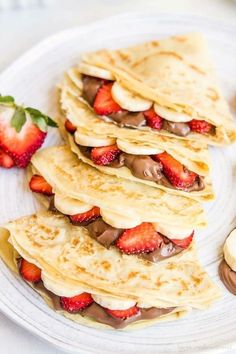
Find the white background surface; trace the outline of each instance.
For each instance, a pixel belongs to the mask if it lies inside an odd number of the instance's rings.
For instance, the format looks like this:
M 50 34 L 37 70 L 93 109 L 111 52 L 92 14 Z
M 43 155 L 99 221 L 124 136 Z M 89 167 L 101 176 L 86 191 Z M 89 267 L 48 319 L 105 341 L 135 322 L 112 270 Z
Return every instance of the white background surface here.
M 54 0 L 54 5 L 46 7 L 0 12 L 0 70 L 2 70 L 22 53 L 40 40 L 51 34 L 69 27 L 87 23 L 108 16 L 130 11 L 160 13 L 160 12 L 177 13 L 188 13 L 198 15 L 204 15 L 219 21 L 236 25 L 236 3 L 232 0 L 123 0 Z M 55 349 L 25 331 L 0 314 L 0 350 L 1 354 L 49 354 L 62 353 L 57 349 Z

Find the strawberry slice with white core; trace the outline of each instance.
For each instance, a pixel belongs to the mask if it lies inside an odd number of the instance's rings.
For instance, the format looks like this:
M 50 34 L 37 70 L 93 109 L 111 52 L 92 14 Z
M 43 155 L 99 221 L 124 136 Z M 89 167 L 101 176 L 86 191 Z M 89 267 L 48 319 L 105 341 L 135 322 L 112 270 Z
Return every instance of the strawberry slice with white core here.
M 194 230 L 190 236 L 183 239 L 171 239 L 172 242 L 176 245 L 184 249 L 188 248 L 191 243 L 193 239 L 194 234 Z
M 53 195 L 52 186 L 45 180 L 43 176 L 37 175 L 33 175 L 29 183 L 30 190 L 36 193 L 41 193 L 45 195 L 49 196 Z
M 1 149 L 0 150 L 0 167 L 3 167 L 9 169 L 13 167 L 14 166 L 14 162 L 12 158 Z
M 40 148 L 43 143 L 47 133 L 47 126 L 57 127 L 57 124 L 48 116 L 36 109 L 29 107 L 18 106 L 12 96 L 0 96 L 0 148 L 13 159 L 14 162 L 17 167 L 22 168 L 26 167 L 34 153 Z
M 104 83 L 99 89 L 96 96 L 94 103 L 94 110 L 97 114 L 102 115 L 107 115 L 123 111 L 123 110 L 114 100 L 112 96 L 111 91 L 113 84 L 114 83 Z
M 91 222 L 95 220 L 99 217 L 100 217 L 100 208 L 95 206 L 93 208 L 88 211 L 84 212 L 85 213 L 80 213 L 73 215 L 69 216 L 71 221 L 76 224 L 83 223 L 87 223 Z
M 163 167 L 163 172 L 172 185 L 179 189 L 185 189 L 187 188 L 192 187 L 198 176 L 197 174 L 189 170 L 183 165 L 173 157 L 166 152 L 163 152 L 163 153 L 155 155 L 152 156 L 155 161 L 161 162 L 161 163 Z
M 124 253 L 129 254 L 135 254 L 148 253 L 158 249 L 163 241 L 163 239 L 159 233 L 155 230 L 154 226 L 150 223 L 145 222 L 135 227 L 130 229 L 126 229 L 116 242 L 116 246 Z
M 92 304 L 94 301 L 92 297 L 89 293 L 84 292 L 84 293 L 71 297 L 60 297 L 60 303 L 62 308 L 68 312 L 72 313 L 76 313 Z
M 133 316 L 137 315 L 140 311 L 138 307 L 136 306 L 134 306 L 130 308 L 125 310 L 111 310 L 107 308 L 105 309 L 107 313 L 113 317 L 118 319 L 122 319 L 124 320 Z
M 103 166 L 108 165 L 116 159 L 121 153 L 121 151 L 116 144 L 107 146 L 100 147 L 96 147 L 91 150 L 91 158 L 94 163 L 98 165 L 102 165 Z
M 40 281 L 41 279 L 41 269 L 34 264 L 29 262 L 26 260 L 22 258 L 21 260 L 20 267 L 19 271 L 24 280 L 35 283 Z

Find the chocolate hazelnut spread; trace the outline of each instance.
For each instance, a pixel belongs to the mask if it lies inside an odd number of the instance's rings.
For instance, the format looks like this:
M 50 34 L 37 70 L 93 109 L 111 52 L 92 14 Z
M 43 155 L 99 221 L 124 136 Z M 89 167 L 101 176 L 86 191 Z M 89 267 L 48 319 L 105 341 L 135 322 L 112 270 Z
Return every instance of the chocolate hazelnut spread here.
M 103 80 L 98 78 L 83 75 L 82 77 L 83 87 L 82 92 L 82 96 L 92 107 L 98 90 L 102 84 L 103 82 Z
M 231 269 L 224 259 L 223 259 L 220 264 L 219 267 L 219 273 L 221 281 L 223 282 L 226 287 L 232 294 L 236 295 L 236 272 Z
M 103 246 L 109 249 L 121 235 L 124 231 L 124 229 L 115 228 L 104 222 L 101 217 L 97 219 L 90 221 L 85 225 L 82 223 L 74 224 L 80 226 L 84 226 L 88 231 L 90 236 Z M 184 249 L 176 245 L 169 239 L 163 235 L 161 235 L 163 239 L 160 248 L 152 252 L 148 253 L 143 253 L 137 256 L 154 263 L 158 262 L 164 259 L 169 258 L 179 253 L 184 250 Z M 59 212 L 54 205 L 54 197 L 52 197 L 50 203 L 49 210 L 55 212 Z M 70 221 L 72 223 L 71 218 Z
M 177 122 L 179 123 L 173 122 L 169 122 L 171 121 L 164 120 L 163 123 L 162 129 L 163 129 L 169 132 L 179 136 L 187 136 L 190 132 L 190 128 L 188 124 L 187 123 L 183 123 Z
M 113 162 L 107 166 L 115 168 L 120 168 L 126 166 L 134 176 L 141 179 L 155 182 L 166 187 L 174 189 L 179 189 L 172 185 L 162 172 L 162 168 L 161 164 L 153 160 L 150 156 L 146 155 L 134 155 L 122 152 Z M 188 192 L 204 190 L 205 186 L 202 177 L 197 176 L 195 181 L 192 186 L 180 189 Z M 91 158 L 90 154 L 91 148 L 87 148 L 77 144 L 82 154 L 87 158 Z
M 125 230 L 121 229 L 115 228 L 111 226 L 104 222 L 102 218 L 100 218 L 86 226 L 86 228 L 89 232 L 90 236 L 95 239 L 106 248 L 110 248 L 110 247 L 119 237 L 123 232 Z
M 166 237 L 162 235 L 163 239 L 163 241 L 161 244 L 160 248 L 152 252 L 140 255 L 142 256 L 140 257 L 154 263 L 161 261 L 161 260 L 169 258 L 183 251 L 183 248 L 180 247 L 176 245 L 167 238 Z
M 109 118 L 113 119 L 120 127 L 128 126 L 133 127 L 141 127 L 146 125 L 146 120 L 144 114 L 141 112 L 136 112 L 120 111 L 122 112 L 113 113 L 109 115 Z
M 92 318 L 100 323 L 106 324 L 116 329 L 120 329 L 124 328 L 131 323 L 141 320 L 149 320 L 154 319 L 167 314 L 173 311 L 176 307 L 164 308 L 158 308 L 154 307 L 146 308 L 140 308 L 139 312 L 135 315 L 129 318 L 125 319 L 120 319 L 113 317 L 107 313 L 105 309 L 94 301 L 91 305 L 84 309 L 79 312 L 83 317 L 88 317 Z M 45 287 L 42 281 L 36 283 L 30 283 L 31 286 L 37 291 L 44 294 L 48 298 L 50 298 L 54 311 L 61 311 L 63 310 L 60 303 L 60 297 L 56 295 L 47 289 Z

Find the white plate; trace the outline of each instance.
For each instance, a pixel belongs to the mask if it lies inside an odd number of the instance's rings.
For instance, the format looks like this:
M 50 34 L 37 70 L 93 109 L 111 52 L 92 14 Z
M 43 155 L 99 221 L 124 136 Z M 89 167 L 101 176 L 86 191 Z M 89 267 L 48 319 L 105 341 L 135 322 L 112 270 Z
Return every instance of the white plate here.
M 236 223 L 234 219 L 236 211 L 236 181 L 234 177 L 236 160 L 235 145 L 225 149 L 212 149 L 214 186 L 218 195 L 216 202 L 206 205 L 210 227 L 197 235 L 201 261 L 213 279 L 222 289 L 224 298 L 207 311 L 194 311 L 187 317 L 178 322 L 168 323 L 145 329 L 126 333 L 112 330 L 102 331 L 75 324 L 50 310 L 36 293 L 7 269 L 4 264 L 0 263 L 0 308 L 4 313 L 24 327 L 59 347 L 72 352 L 104 354 L 109 353 L 136 354 L 198 352 L 222 352 L 236 347 L 236 323 L 235 319 L 236 307 L 235 297 L 228 293 L 219 280 L 217 270 L 221 255 L 221 247 L 226 236 Z M 58 34 L 40 43 L 14 63 L 0 77 L 0 93 L 14 95 L 18 102 L 24 102 L 28 105 L 35 106 L 52 114 L 56 101 L 54 86 L 60 79 L 64 70 L 77 62 L 81 53 L 103 47 L 120 47 L 150 39 L 155 39 L 178 33 L 201 30 L 207 37 L 212 55 L 224 89 L 225 95 L 229 98 L 236 93 L 236 50 L 235 39 L 236 31 L 225 26 L 195 17 L 151 16 L 128 15 L 111 18 L 88 26 L 71 29 Z M 0 179 L 0 223 L 34 212 L 37 206 L 31 194 L 27 189 L 24 172 L 19 170 L 1 170 Z M 60 141 L 58 133 L 52 130 L 47 140 L 47 144 L 54 144 Z

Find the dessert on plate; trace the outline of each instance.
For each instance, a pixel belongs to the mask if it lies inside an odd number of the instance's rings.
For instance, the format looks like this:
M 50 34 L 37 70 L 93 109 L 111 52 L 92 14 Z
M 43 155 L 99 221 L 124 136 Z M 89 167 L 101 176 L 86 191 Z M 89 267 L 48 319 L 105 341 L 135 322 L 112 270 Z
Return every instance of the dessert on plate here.
M 53 147 L 42 150 L 35 155 L 29 168 L 29 187 L 37 195 L 44 206 L 55 213 L 65 215 L 72 224 L 86 228 L 90 236 L 106 248 L 115 248 L 124 254 L 135 255 L 148 261 L 157 262 L 173 256 L 186 250 L 191 245 L 194 235 L 194 229 L 205 227 L 206 223 L 204 212 L 199 203 L 195 200 L 175 195 L 170 195 L 166 192 L 149 186 L 108 175 L 99 171 L 77 159 L 67 146 Z
M 171 37 L 156 41 L 152 41 L 123 49 L 113 50 L 104 49 L 83 55 L 82 59 L 77 68 L 77 78 L 76 83 L 81 90 L 81 97 L 98 116 L 120 126 L 125 126 L 142 130 L 151 130 L 161 135 L 178 137 L 182 139 L 192 139 L 215 145 L 225 145 L 236 141 L 236 128 L 227 103 L 220 90 L 204 37 L 198 33 L 190 33 L 185 35 Z
M 218 289 L 198 262 L 195 244 L 193 243 L 188 251 L 158 265 L 146 262 L 141 259 L 122 255 L 114 249 L 107 250 L 88 236 L 88 232 L 83 228 L 74 226 L 63 216 L 48 212 L 42 212 L 35 215 L 25 217 L 7 224 L 0 231 L 0 252 L 1 256 L 8 266 L 28 283 L 35 291 L 39 293 L 50 307 L 74 321 L 93 327 L 103 328 L 130 329 L 141 328 L 163 320 L 177 320 L 192 309 L 207 309 L 214 301 L 218 299 L 220 294 Z
M 88 108 L 86 104 L 78 99 L 79 91 L 74 85 L 70 77 L 68 73 L 60 87 L 60 94 L 61 106 L 63 114 L 59 120 L 60 131 L 71 147 L 72 151 L 76 153 L 80 159 L 103 172 L 134 181 L 147 184 L 167 191 L 174 194 L 179 194 L 202 201 L 206 201 L 214 198 L 211 179 L 210 175 L 211 165 L 208 149 L 206 144 L 193 141 L 181 140 L 160 135 L 147 131 L 143 131 L 126 128 L 121 128 L 110 123 L 98 119 L 96 114 Z

